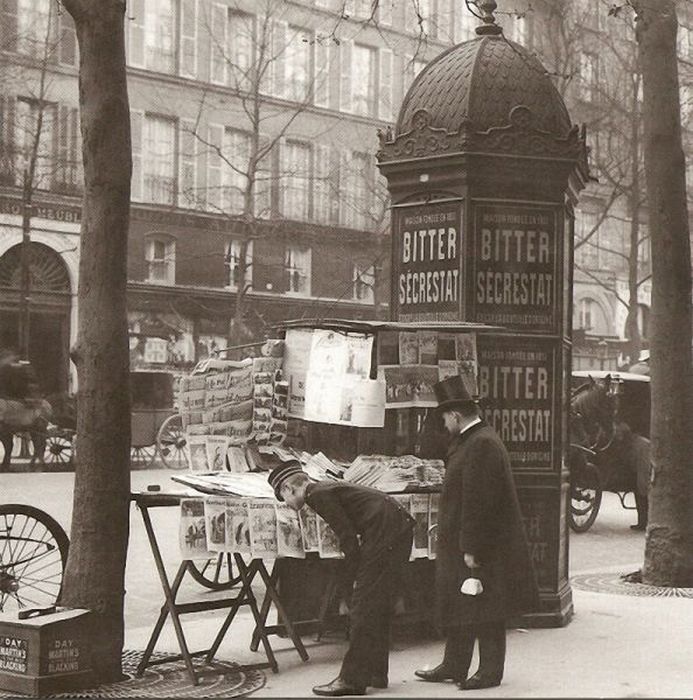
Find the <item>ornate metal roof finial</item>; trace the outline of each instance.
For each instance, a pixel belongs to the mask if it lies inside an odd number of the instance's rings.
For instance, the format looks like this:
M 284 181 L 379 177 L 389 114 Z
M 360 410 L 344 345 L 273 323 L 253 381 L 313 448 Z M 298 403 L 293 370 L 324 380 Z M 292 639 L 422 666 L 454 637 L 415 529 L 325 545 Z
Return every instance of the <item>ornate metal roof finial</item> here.
M 497 8 L 497 3 L 493 0 L 483 0 L 477 3 L 477 6 L 482 13 L 481 19 L 483 23 L 482 25 L 476 27 L 476 33 L 481 36 L 490 35 L 498 35 L 502 33 L 502 28 L 496 24 L 494 13 Z

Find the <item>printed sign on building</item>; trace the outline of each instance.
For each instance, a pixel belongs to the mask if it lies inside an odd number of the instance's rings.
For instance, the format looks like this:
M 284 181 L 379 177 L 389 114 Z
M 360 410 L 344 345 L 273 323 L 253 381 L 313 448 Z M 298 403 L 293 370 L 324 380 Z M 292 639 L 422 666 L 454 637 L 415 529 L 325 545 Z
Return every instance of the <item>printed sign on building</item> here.
M 393 283 L 392 301 L 396 319 L 403 321 L 436 321 L 457 320 L 461 317 L 462 285 L 460 262 L 462 249 L 461 202 L 432 203 L 432 204 L 396 209 L 394 215 L 393 234 Z
M 470 253 L 471 281 L 467 288 L 469 313 L 468 320 L 530 331 L 557 333 L 562 299 L 560 266 L 563 260 L 560 230 L 556 211 L 547 207 L 489 204 L 476 204 L 473 213 L 473 233 Z
M 552 470 L 554 466 L 554 451 L 559 444 L 560 414 L 559 388 L 560 378 L 557 374 L 557 342 L 549 339 L 506 337 L 479 335 L 477 339 L 478 347 L 478 384 L 483 416 L 495 429 L 507 448 L 514 469 L 531 469 Z

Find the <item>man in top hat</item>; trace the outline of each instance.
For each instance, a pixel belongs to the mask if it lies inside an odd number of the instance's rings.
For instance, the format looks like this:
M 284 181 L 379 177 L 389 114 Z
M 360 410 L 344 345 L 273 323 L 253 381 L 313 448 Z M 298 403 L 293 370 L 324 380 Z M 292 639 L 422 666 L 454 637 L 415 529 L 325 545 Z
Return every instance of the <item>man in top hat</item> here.
M 343 481 L 326 480 L 314 482 L 303 471 L 298 460 L 282 463 L 272 470 L 268 478 L 277 498 L 298 512 L 306 503 L 331 526 L 338 538 L 345 557 L 344 563 L 349 584 L 353 581 L 353 593 L 350 606 L 350 632 L 349 645 L 338 677 L 329 683 L 313 687 L 313 692 L 320 696 L 364 695 L 367 687 L 384 688 L 388 686 L 389 637 L 393 599 L 399 585 L 401 569 L 409 559 L 412 546 L 413 518 L 396 500 L 381 491 Z
M 414 671 L 419 678 L 432 682 L 456 681 L 462 690 L 487 688 L 499 685 L 503 675 L 506 645 L 505 626 L 507 618 L 536 609 L 538 594 L 507 451 L 494 429 L 481 419 L 476 401 L 469 393 L 461 377 L 453 376 L 433 386 L 447 432 L 451 437 L 447 453 L 445 474 L 439 506 L 436 569 L 436 604 L 439 622 L 446 635 L 444 658 L 439 665 L 431 669 Z M 479 669 L 468 678 L 475 640 L 479 641 Z

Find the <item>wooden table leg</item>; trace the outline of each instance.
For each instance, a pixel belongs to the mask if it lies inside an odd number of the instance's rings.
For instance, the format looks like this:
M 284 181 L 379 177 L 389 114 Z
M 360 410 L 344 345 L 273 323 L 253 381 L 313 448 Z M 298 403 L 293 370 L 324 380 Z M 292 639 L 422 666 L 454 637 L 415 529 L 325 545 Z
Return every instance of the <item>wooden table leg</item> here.
M 175 598 L 182 581 L 184 575 L 188 568 L 188 562 L 184 561 L 180 564 L 172 587 L 169 583 L 159 546 L 156 538 L 147 507 L 141 504 L 137 504 L 140 509 L 148 538 L 164 593 L 165 601 L 144 655 L 135 674 L 141 676 L 146 667 L 167 616 L 171 616 L 183 659 L 185 663 L 193 685 L 198 685 L 198 681 L 176 607 Z
M 234 554 L 244 586 L 246 589 L 248 597 L 248 604 L 251 609 L 256 625 L 256 629 L 260 630 L 260 638 L 271 668 L 274 673 L 278 673 L 278 665 L 267 634 L 264 630 L 264 622 L 261 617 L 257 605 L 256 600 L 251 588 L 251 583 L 262 566 L 263 568 L 262 560 L 254 559 L 247 566 L 238 552 Z
M 267 589 L 266 589 L 263 597 L 263 601 L 260 610 L 261 625 L 256 625 L 252 637 L 250 647 L 251 651 L 257 651 L 260 640 L 260 631 L 264 628 L 271 606 L 272 600 Z M 276 567 L 273 566 L 270 578 L 274 586 L 277 579 Z
M 274 585 L 273 581 L 262 560 L 257 560 L 258 564 L 258 571 L 265 584 L 267 593 L 276 607 L 279 617 L 290 636 L 295 647 L 303 661 L 307 661 L 309 657 L 307 652 L 300 637 L 295 630 L 291 621 L 285 610 L 283 605 Z M 264 629 L 264 619 L 262 623 Z

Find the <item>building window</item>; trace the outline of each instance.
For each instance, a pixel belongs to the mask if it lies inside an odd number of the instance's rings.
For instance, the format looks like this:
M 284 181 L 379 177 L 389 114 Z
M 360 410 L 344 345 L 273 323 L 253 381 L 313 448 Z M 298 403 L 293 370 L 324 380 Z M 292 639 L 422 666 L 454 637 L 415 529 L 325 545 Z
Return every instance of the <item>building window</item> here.
M 378 4 L 378 18 L 381 25 L 388 26 L 392 26 L 393 22 L 393 12 L 395 0 L 380 0 Z
M 14 141 L 16 150 L 15 164 L 16 184 L 21 185 L 25 174 L 29 172 L 29 167 L 38 134 L 38 145 L 36 153 L 36 163 L 32 187 L 45 190 L 50 189 L 54 178 L 59 174 L 55 166 L 56 104 L 44 102 L 35 99 L 19 98 L 16 102 L 15 131 Z
M 374 300 L 375 273 L 373 265 L 366 266 L 355 263 L 353 266 L 353 300 L 372 304 Z
M 283 197 L 282 208 L 283 214 L 286 218 L 303 221 L 309 219 L 310 203 L 311 163 L 311 148 L 309 144 L 295 141 L 288 141 L 281 147 L 282 159 L 282 176 L 281 181 L 283 185 L 282 192 Z
M 411 86 L 415 79 L 419 74 L 427 65 L 427 61 L 417 58 L 409 57 L 405 57 L 405 62 L 403 74 L 403 84 L 402 93 L 404 96 Z
M 53 9 L 55 5 L 51 0 L 17 0 L 17 41 L 16 46 L 18 52 L 36 58 L 42 58 L 46 55 L 51 53 L 51 45 L 55 30 L 56 14 Z
M 638 304 L 638 325 L 640 332 L 641 338 L 645 340 L 649 339 L 650 321 L 650 308 L 645 304 Z
M 252 257 L 253 241 L 247 241 L 245 253 L 245 269 L 243 277 L 241 277 L 241 262 L 242 242 L 238 240 L 232 240 L 227 244 L 225 254 L 225 262 L 228 274 L 226 284 L 227 287 L 233 290 L 244 289 L 250 284 L 252 284 Z M 240 283 L 242 278 L 243 284 Z
M 578 55 L 579 83 L 578 82 L 579 98 L 585 101 L 595 101 L 598 97 L 599 63 L 597 55 L 583 52 Z
M 150 237 L 146 242 L 147 281 L 151 283 L 160 284 L 175 284 L 175 241 L 168 237 Z
M 145 67 L 150 70 L 174 74 L 176 66 L 176 52 L 175 47 L 177 12 L 177 2 L 173 0 L 146 0 L 144 21 L 145 33 Z
M 144 355 L 143 358 L 144 362 L 152 364 L 162 364 L 166 363 L 168 355 L 167 346 L 167 341 L 162 338 L 147 337 L 145 343 Z
M 352 111 L 356 114 L 368 116 L 376 116 L 376 77 L 377 53 L 376 48 L 355 44 L 352 50 Z
M 312 76 L 314 75 L 312 50 L 314 39 L 311 32 L 297 27 L 289 27 L 289 41 L 286 47 L 285 58 L 286 98 L 298 102 L 304 102 L 308 100 L 313 86 Z
M 311 292 L 311 250 L 308 248 L 293 246 L 286 247 L 285 256 L 286 292 L 303 296 L 309 296 Z
M 362 230 L 369 230 L 373 189 L 372 172 L 370 167 L 371 157 L 368 153 L 353 152 L 350 158 L 343 161 L 340 176 L 341 204 L 340 215 L 341 223 L 347 227 Z
M 244 91 L 251 89 L 252 83 L 252 71 L 254 62 L 255 32 L 255 21 L 254 16 L 245 13 L 229 10 L 228 18 L 226 63 L 228 72 L 228 81 L 230 85 Z
M 596 304 L 593 299 L 588 298 L 584 298 L 579 301 L 578 308 L 578 327 L 586 331 L 591 331 L 593 328 L 593 317 Z
M 607 336 L 610 332 L 604 311 L 601 305 L 595 299 L 586 297 L 579 300 L 575 308 L 575 315 L 574 322 L 577 327 L 592 335 Z
M 236 215 L 242 214 L 245 209 L 245 201 L 248 184 L 248 176 L 251 139 L 250 134 L 232 129 L 224 129 L 222 180 L 222 207 L 225 213 Z
M 525 15 L 516 15 L 511 17 L 511 21 L 508 34 L 512 40 L 521 45 L 527 46 L 529 37 L 528 26 L 528 22 Z
M 144 201 L 162 204 L 173 205 L 175 201 L 176 187 L 176 125 L 174 120 L 146 114 L 144 123 L 143 156 L 142 164 L 144 177 Z
M 431 0 L 405 0 L 405 31 L 415 35 L 425 34 L 429 36 L 431 29 L 431 19 L 432 15 L 431 6 Z
M 454 41 L 458 43 L 476 38 L 476 34 L 475 30 L 479 23 L 477 18 L 473 15 L 464 2 L 459 3 L 455 3 L 453 8 L 454 16 Z

